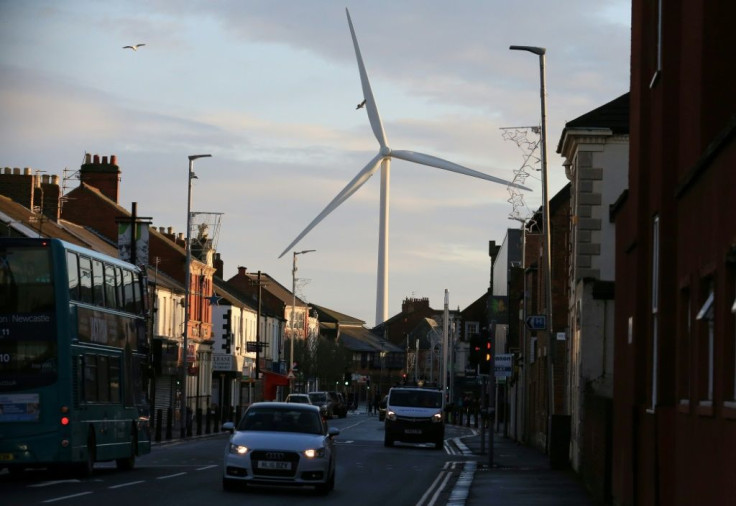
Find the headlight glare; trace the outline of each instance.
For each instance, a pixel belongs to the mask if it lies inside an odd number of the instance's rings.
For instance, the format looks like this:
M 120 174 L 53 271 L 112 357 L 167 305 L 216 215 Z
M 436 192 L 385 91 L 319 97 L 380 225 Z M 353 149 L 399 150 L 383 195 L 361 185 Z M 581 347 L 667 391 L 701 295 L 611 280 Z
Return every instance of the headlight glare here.
M 240 455 L 246 455 L 249 450 L 249 448 L 245 446 L 230 443 L 229 450 L 230 453 Z
M 313 458 L 324 457 L 325 453 L 325 452 L 324 448 L 321 448 L 317 449 L 308 449 L 303 452 L 303 455 L 308 458 Z
M 391 410 L 387 410 L 386 415 L 386 419 L 387 419 L 391 421 L 395 421 L 396 419 L 396 413 Z
M 441 412 L 436 412 L 432 417 L 432 421 L 433 423 L 437 423 L 442 422 L 443 418 L 443 416 Z

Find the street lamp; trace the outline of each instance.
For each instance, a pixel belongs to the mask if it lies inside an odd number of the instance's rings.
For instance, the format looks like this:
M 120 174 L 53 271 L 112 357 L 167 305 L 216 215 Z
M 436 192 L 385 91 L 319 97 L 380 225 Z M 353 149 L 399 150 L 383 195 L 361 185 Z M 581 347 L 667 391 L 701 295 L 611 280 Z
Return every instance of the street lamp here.
M 195 159 L 212 156 L 209 154 L 200 154 L 198 155 L 189 155 L 188 176 L 188 196 L 187 200 L 186 239 L 185 285 L 183 342 L 182 353 L 181 411 L 180 416 L 181 436 L 183 439 L 186 435 L 187 415 L 187 377 L 188 343 L 189 306 L 191 275 L 190 271 L 191 261 L 191 249 L 190 245 L 191 239 L 191 181 L 197 177 L 193 170 L 193 163 Z
M 554 379 L 552 367 L 553 361 L 552 347 L 553 343 L 553 326 L 551 268 L 551 237 L 549 208 L 547 162 L 546 133 L 546 92 L 545 59 L 546 49 L 541 47 L 512 45 L 509 49 L 527 51 L 538 55 L 540 67 L 541 128 L 540 140 L 541 148 L 541 163 L 543 200 L 544 254 L 544 261 L 546 270 L 545 277 L 545 287 L 547 303 L 546 308 L 548 339 L 547 363 L 548 369 L 548 408 L 550 423 L 554 407 Z
M 295 333 L 294 326 L 295 320 L 296 298 L 295 289 L 296 291 L 296 274 L 297 270 L 296 263 L 297 255 L 299 255 L 317 251 L 311 248 L 310 250 L 294 251 L 293 254 L 292 283 L 292 288 L 293 302 L 291 311 L 290 328 L 291 326 L 290 355 L 289 376 L 290 380 L 294 379 L 293 367 L 294 365 L 294 349 Z

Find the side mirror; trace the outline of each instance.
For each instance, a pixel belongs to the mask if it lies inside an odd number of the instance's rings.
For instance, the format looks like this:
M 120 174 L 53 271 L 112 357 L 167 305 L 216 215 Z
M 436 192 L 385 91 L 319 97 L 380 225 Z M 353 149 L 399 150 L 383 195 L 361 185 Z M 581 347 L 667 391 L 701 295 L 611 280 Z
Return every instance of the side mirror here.
M 230 433 L 233 434 L 235 430 L 235 427 L 233 422 L 228 421 L 222 424 L 222 430 Z
M 333 438 L 338 435 L 340 434 L 340 430 L 338 428 L 334 427 L 330 427 L 328 430 L 328 437 Z

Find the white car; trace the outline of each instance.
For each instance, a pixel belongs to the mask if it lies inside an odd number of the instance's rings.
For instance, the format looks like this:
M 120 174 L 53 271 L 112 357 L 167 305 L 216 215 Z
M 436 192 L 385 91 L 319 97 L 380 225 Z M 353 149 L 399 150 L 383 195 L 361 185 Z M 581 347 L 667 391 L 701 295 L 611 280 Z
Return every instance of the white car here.
M 317 406 L 298 403 L 262 402 L 252 404 L 246 411 L 237 426 L 231 422 L 224 423 L 222 428 L 232 434 L 225 449 L 223 472 L 223 490 L 233 490 L 239 485 L 253 484 L 273 486 L 290 485 L 314 486 L 320 493 L 326 494 L 334 488 L 336 464 L 335 437 L 340 433 L 337 428 L 328 428 Z

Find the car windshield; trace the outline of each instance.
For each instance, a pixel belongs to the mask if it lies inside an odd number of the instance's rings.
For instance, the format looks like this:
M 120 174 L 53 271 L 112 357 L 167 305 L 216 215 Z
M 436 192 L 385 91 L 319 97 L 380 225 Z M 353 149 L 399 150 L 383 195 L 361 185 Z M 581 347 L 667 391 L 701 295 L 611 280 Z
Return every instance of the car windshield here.
M 310 404 L 310 400 L 308 396 L 304 395 L 289 395 L 287 399 L 287 402 L 300 403 Z
M 424 391 L 420 390 L 397 390 L 390 393 L 390 404 L 396 406 L 411 407 L 442 408 L 442 392 L 429 390 Z
M 325 393 L 323 392 L 312 392 L 314 393 L 309 393 L 308 395 L 312 403 L 323 403 L 327 402 L 327 397 Z
M 247 411 L 237 426 L 239 431 L 258 431 L 289 432 L 315 434 L 322 434 L 322 424 L 319 415 L 317 411 L 309 411 L 302 409 L 278 408 L 272 408 L 252 408 Z

